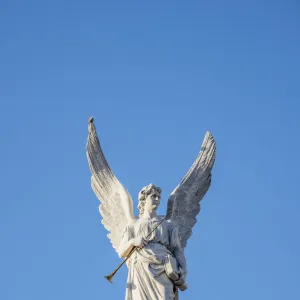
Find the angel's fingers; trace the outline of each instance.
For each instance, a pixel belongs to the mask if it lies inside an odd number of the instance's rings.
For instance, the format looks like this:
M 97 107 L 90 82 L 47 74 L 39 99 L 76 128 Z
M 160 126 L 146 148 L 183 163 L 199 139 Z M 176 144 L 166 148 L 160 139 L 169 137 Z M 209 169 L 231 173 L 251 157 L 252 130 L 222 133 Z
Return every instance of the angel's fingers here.
M 184 280 L 182 279 L 178 279 L 180 280 L 175 281 L 175 283 L 177 286 L 181 286 L 184 282 Z

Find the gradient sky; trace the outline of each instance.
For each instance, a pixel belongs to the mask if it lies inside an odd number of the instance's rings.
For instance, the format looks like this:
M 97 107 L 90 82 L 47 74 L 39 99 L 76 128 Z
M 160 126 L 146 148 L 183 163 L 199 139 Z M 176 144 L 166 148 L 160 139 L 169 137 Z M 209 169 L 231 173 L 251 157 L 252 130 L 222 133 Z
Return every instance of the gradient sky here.
M 90 174 L 85 154 L 88 118 L 93 115 L 104 152 L 113 170 L 132 195 L 136 212 L 138 191 L 146 184 L 154 183 L 163 188 L 160 214 L 165 212 L 168 196 L 188 170 L 196 157 L 206 131 L 211 131 L 217 142 L 217 156 L 211 188 L 202 202 L 202 209 L 186 250 L 189 269 L 188 281 L 189 289 L 180 295 L 180 300 L 265 300 L 300 299 L 300 260 L 299 221 L 300 199 L 299 186 L 300 154 L 300 5 L 298 1 L 231 1 L 68 1 L 15 1 L 1 0 L 0 5 L 0 96 L 1 174 L 0 241 L 0 300 L 47 300 L 124 299 L 126 280 L 126 267 L 115 277 L 113 286 L 102 278 L 119 264 L 120 260 L 109 243 L 98 212 L 98 201 L 90 186 Z

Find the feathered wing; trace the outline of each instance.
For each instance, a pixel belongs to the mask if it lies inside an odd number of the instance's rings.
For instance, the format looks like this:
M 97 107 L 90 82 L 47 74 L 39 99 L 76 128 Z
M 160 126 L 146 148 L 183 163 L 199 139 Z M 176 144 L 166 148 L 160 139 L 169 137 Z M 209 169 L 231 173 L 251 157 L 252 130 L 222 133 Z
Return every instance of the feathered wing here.
M 216 152 L 216 144 L 212 135 L 207 131 L 202 146 L 198 155 L 192 166 L 181 182 L 170 195 L 168 202 L 167 212 L 173 211 L 172 212 L 169 218 L 176 223 L 179 228 L 179 236 L 182 248 L 185 248 L 188 239 L 192 234 L 192 229 L 196 222 L 196 217 L 200 210 L 200 202 L 209 188 L 211 181 L 211 171 L 215 160 Z
M 99 210 L 102 217 L 102 223 L 109 232 L 108 236 L 114 248 L 118 253 L 118 248 L 120 243 L 123 231 L 126 225 L 127 225 L 135 219 L 133 215 L 133 206 L 132 199 L 128 191 L 121 184 L 113 173 L 107 162 L 100 145 L 95 126 L 93 122 L 93 118 L 90 117 L 88 127 L 88 139 L 86 149 L 87 157 L 90 169 L 92 173 L 91 182 L 92 188 L 98 198 L 102 202 L 99 206 Z

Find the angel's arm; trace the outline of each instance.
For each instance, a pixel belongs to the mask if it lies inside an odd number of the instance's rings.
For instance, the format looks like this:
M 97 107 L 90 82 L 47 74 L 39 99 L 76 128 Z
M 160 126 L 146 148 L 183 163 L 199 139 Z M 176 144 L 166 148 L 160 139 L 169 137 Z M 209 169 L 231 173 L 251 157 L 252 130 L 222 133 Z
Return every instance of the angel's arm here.
M 120 257 L 122 258 L 126 258 L 129 254 L 132 251 L 133 247 L 137 247 L 141 248 L 147 244 L 146 240 L 141 237 L 133 237 L 130 227 L 127 226 L 124 231 L 123 234 L 118 251 Z
M 175 249 L 174 254 L 175 257 L 182 270 L 182 272 L 186 274 L 187 272 L 187 266 L 186 259 L 184 254 L 184 250 L 183 250 L 180 245 L 179 247 Z
M 123 233 L 122 239 L 120 243 L 120 245 L 118 249 L 119 256 L 122 258 L 126 258 L 131 251 L 133 247 L 132 242 L 131 234 L 129 229 L 130 228 L 126 227 Z
M 171 242 L 173 245 L 173 253 L 178 263 L 182 270 L 182 273 L 187 273 L 187 264 L 186 259 L 184 253 L 184 249 L 182 248 L 178 234 L 178 228 L 176 227 L 173 228 Z

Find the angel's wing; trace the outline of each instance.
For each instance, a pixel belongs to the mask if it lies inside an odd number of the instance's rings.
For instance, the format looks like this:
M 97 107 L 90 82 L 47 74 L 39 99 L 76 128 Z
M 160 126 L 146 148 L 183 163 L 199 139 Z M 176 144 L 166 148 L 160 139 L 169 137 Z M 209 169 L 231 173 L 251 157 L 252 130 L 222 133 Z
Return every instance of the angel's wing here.
M 215 160 L 216 150 L 216 144 L 212 135 L 207 131 L 201 149 L 194 163 L 179 185 L 175 189 L 171 194 L 168 201 L 167 212 L 173 211 L 172 212 L 169 218 L 176 223 L 179 228 L 179 236 L 182 248 L 186 246 L 188 238 L 192 235 L 192 229 L 196 222 L 196 217 L 200 210 L 200 202 L 209 188 L 211 181 L 211 171 Z
M 91 182 L 92 188 L 98 198 L 101 202 L 99 209 L 102 219 L 102 223 L 109 232 L 108 236 L 115 250 L 118 252 L 118 249 L 124 228 L 127 225 L 134 220 L 132 199 L 129 193 L 116 178 L 108 164 L 102 151 L 93 120 L 94 119 L 90 117 L 88 127 L 88 139 L 86 148 L 86 152 L 90 169 L 92 173 Z

